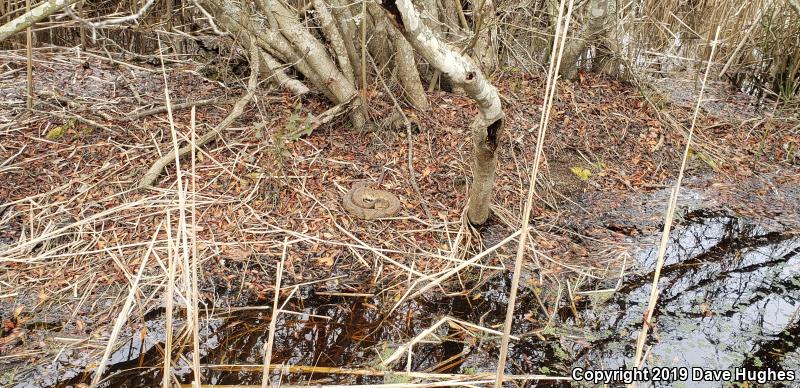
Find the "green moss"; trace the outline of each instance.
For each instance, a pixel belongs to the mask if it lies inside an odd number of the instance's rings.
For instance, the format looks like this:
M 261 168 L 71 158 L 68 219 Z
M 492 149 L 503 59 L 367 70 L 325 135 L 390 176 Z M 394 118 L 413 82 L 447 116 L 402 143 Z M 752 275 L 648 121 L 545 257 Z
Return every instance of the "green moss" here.
M 46 135 L 46 139 L 53 141 L 56 141 L 60 139 L 65 135 L 66 135 L 68 131 L 74 128 L 76 120 L 74 118 L 69 120 L 65 123 L 50 130 Z
M 58 140 L 63 137 L 66 132 L 66 128 L 63 126 L 57 126 L 49 131 L 46 136 L 47 139 L 53 141 Z
M 588 180 L 592 173 L 589 169 L 582 167 L 578 166 L 570 167 L 570 171 L 575 175 L 581 180 L 584 181 L 588 181 Z

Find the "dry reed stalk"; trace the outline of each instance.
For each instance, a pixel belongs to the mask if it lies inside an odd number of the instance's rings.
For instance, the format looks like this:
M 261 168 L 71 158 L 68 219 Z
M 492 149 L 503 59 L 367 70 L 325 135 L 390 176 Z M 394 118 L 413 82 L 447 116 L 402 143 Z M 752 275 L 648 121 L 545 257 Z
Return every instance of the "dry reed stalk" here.
M 750 26 L 746 31 L 741 38 L 739 43 L 734 50 L 723 67 L 718 76 L 720 79 L 724 76 L 734 60 L 745 44 L 749 39 L 751 35 L 754 30 L 759 24 L 761 20 L 766 13 L 767 9 L 771 6 L 773 0 L 769 0 L 766 7 L 762 8 L 758 13 L 755 19 Z
M 520 239 L 517 249 L 509 297 L 503 329 L 503 333 L 494 387 L 501 388 L 504 378 L 504 373 L 517 292 L 522 266 L 536 185 L 535 184 L 537 177 L 543 149 L 544 139 L 557 83 L 558 76 L 574 4 L 574 0 L 569 0 L 566 16 L 563 12 L 566 0 L 561 0 L 556 23 L 556 38 L 553 44 L 548 80 L 545 92 L 547 96 L 544 100 L 537 135 L 537 144 L 531 173 L 529 181 L 527 197 L 521 221 L 520 231 Z M 559 49 L 556 57 L 556 49 Z
M 101 379 L 117 338 L 123 326 L 127 320 L 129 314 L 137 291 L 149 257 L 153 252 L 153 247 L 157 239 L 156 238 L 161 229 L 162 222 L 156 228 L 151 239 L 146 252 L 142 259 L 136 276 L 133 281 L 123 306 L 116 319 L 103 354 L 96 369 L 89 388 L 97 387 Z
M 33 87 L 32 60 L 32 46 L 33 42 L 32 35 L 32 25 L 26 29 L 26 36 L 27 76 L 27 97 L 26 101 L 28 110 L 33 108 L 33 99 L 34 91 Z M 26 13 L 30 13 L 30 0 L 26 0 Z
M 329 374 L 379 377 L 392 375 L 417 379 L 461 381 L 465 379 L 492 379 L 487 382 L 492 383 L 495 376 L 495 372 L 485 372 L 468 375 L 458 374 L 388 371 L 372 369 L 357 369 L 337 367 L 330 367 L 299 365 L 289 365 L 283 366 L 274 364 L 269 366 L 271 371 L 279 371 L 283 373 L 320 374 Z M 226 371 L 255 372 L 261 372 L 263 369 L 263 364 L 208 364 L 202 366 L 207 369 Z M 551 381 L 570 381 L 570 377 L 552 376 L 533 374 L 526 374 L 524 375 L 505 375 L 504 379 L 508 381 L 528 381 L 532 380 Z
M 188 236 L 186 217 L 186 194 L 183 188 L 183 179 L 178 152 L 179 148 L 176 127 L 172 110 L 172 106 L 163 54 L 163 49 L 161 45 L 160 35 L 158 35 L 159 55 L 164 83 L 165 100 L 174 154 L 176 167 L 176 180 L 178 199 L 178 225 L 174 244 L 171 237 L 171 226 L 169 220 L 167 228 L 169 245 L 175 249 L 170 249 L 168 257 L 169 265 L 166 294 L 166 332 L 164 366 L 163 378 L 162 383 L 164 388 L 169 388 L 171 373 L 170 365 L 172 350 L 172 316 L 174 300 L 175 277 L 177 268 L 176 260 L 180 260 L 181 264 L 184 290 L 190 290 L 189 270 L 190 268 L 188 260 L 189 251 L 188 246 Z M 188 322 L 192 322 L 194 315 L 192 305 L 187 303 L 186 313 Z M 168 219 L 170 214 L 168 211 L 167 215 Z
M 199 387 L 201 383 L 200 364 L 199 327 L 199 297 L 198 282 L 199 272 L 198 263 L 199 261 L 197 243 L 196 194 L 197 194 L 196 179 L 196 107 L 192 106 L 190 114 L 191 140 L 192 151 L 191 152 L 191 207 L 192 239 L 192 266 L 191 270 L 192 286 L 191 295 L 192 303 L 192 315 L 191 319 L 193 340 L 192 343 L 192 356 L 193 374 L 194 380 L 193 385 Z
M 174 283 L 176 260 L 175 255 L 179 246 L 173 242 L 170 211 L 166 211 L 166 231 L 167 229 L 168 253 L 167 258 L 168 262 L 167 279 L 166 289 L 164 293 L 165 315 L 165 338 L 163 367 L 162 388 L 170 388 L 169 384 L 171 372 L 172 342 L 173 344 L 173 319 L 174 297 Z
M 310 387 L 321 388 L 371 388 L 375 387 L 380 388 L 406 388 L 429 387 L 447 387 L 451 386 L 478 387 L 491 382 L 491 380 L 453 380 L 430 383 L 401 383 L 379 384 L 357 385 L 288 385 L 282 384 L 280 388 L 306 388 Z M 202 385 L 201 388 L 259 388 L 259 385 Z M 183 387 L 192 387 L 184 384 Z
M 276 270 L 276 276 L 273 306 L 269 328 L 268 339 L 264 349 L 264 361 L 262 375 L 262 382 L 261 387 L 266 388 L 269 383 L 269 373 L 272 355 L 279 307 L 278 304 L 280 297 L 282 275 L 284 264 L 288 251 L 287 239 L 284 239 L 284 244 L 281 259 Z
M 451 326 L 459 326 L 463 331 L 465 326 L 466 327 L 485 332 L 489 334 L 502 335 L 504 333 L 477 325 L 458 319 L 446 316 L 445 316 L 431 326 L 420 333 L 407 343 L 403 345 L 396 350 L 385 360 L 381 362 L 382 365 L 387 366 L 400 358 L 403 354 L 407 352 L 411 353 L 411 350 L 415 344 L 419 343 L 430 335 L 443 324 L 446 323 L 451 324 Z M 520 339 L 515 336 L 510 337 L 516 340 Z
M 0 263 L 4 262 L 19 263 L 30 263 L 42 260 L 40 256 L 26 259 L 16 259 L 11 256 L 12 253 L 22 253 L 25 248 L 32 248 L 38 244 L 57 237 L 68 230 L 86 225 L 94 221 L 102 220 L 115 213 L 135 208 L 141 205 L 147 204 L 146 199 L 141 199 L 136 201 L 124 203 L 75 222 L 54 229 L 41 234 L 36 237 L 21 243 L 14 245 L 2 253 L 7 257 L 0 257 Z M 32 198 L 28 198 L 8 203 L 9 204 L 16 204 Z M 63 186 L 58 189 L 66 188 Z
M 688 133 L 680 168 L 678 176 L 670 196 L 666 213 L 664 226 L 662 232 L 648 305 L 645 311 L 643 326 L 637 339 L 637 344 L 634 359 L 634 368 L 640 368 L 642 361 L 642 354 L 648 331 L 657 301 L 659 292 L 658 285 L 671 229 L 680 188 L 687 162 L 689 154 L 690 147 L 706 84 L 716 50 L 720 32 L 720 27 L 717 27 L 714 39 L 711 43 L 711 49 L 694 112 L 690 128 Z
M 455 267 L 446 271 L 440 276 L 437 278 L 432 280 L 421 289 L 408 296 L 420 282 L 428 279 L 419 279 L 415 281 L 403 297 L 398 300 L 390 311 L 394 311 L 401 304 L 408 299 L 412 299 L 417 297 L 423 293 L 440 284 L 468 266 L 472 265 L 479 260 L 486 256 L 513 240 L 519 235 L 521 231 L 517 231 L 500 242 L 476 255 L 471 259 L 463 261 Z

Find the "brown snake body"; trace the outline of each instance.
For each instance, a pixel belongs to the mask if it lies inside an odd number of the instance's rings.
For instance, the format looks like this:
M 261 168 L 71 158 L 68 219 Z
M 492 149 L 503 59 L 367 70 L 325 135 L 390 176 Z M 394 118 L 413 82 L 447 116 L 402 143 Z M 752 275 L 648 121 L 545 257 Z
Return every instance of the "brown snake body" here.
M 401 208 L 400 200 L 393 194 L 387 191 L 383 190 L 369 188 L 365 182 L 360 182 L 353 185 L 352 189 L 346 193 L 343 199 L 343 205 L 346 210 L 354 216 L 362 219 L 369 220 L 392 217 L 396 215 Z

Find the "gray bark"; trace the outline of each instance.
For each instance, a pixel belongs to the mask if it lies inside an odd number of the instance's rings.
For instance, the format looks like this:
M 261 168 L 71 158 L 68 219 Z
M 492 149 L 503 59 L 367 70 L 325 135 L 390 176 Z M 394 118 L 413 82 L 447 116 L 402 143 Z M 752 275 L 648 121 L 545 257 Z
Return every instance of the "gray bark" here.
M 31 26 L 35 23 L 44 19 L 64 8 L 78 2 L 78 0 L 48 0 L 31 10 L 0 27 L 0 42 L 1 42 L 12 35 L 22 31 Z
M 476 41 L 473 50 L 474 55 L 482 70 L 487 73 L 492 73 L 497 67 L 498 61 L 496 48 L 495 44 L 497 36 L 497 29 L 492 20 L 495 12 L 495 7 L 492 0 L 483 0 L 476 5 L 476 23 L 475 27 Z
M 293 13 L 276 0 L 268 0 L 267 5 L 272 10 L 281 32 L 292 45 L 297 53 L 301 54 L 305 60 L 329 87 L 330 92 L 334 95 L 336 104 L 341 104 L 354 99 L 358 100 L 355 104 L 355 108 L 351 116 L 352 123 L 357 129 L 362 129 L 366 122 L 363 104 L 358 96 L 354 84 L 350 83 L 333 61 L 328 55 L 324 46 L 306 30 L 302 24 L 298 21 Z
M 562 59 L 562 65 L 560 69 L 561 76 L 567 79 L 574 79 L 577 75 L 578 69 L 577 65 L 580 58 L 586 51 L 589 46 L 596 43 L 602 36 L 604 31 L 608 13 L 608 0 L 590 0 L 588 7 L 588 16 L 587 21 L 582 29 L 573 37 L 567 40 Z
M 354 37 L 357 37 L 357 30 L 352 13 L 348 7 L 344 5 L 338 0 L 330 0 L 331 6 L 331 11 L 342 35 L 345 36 L 344 43 L 350 62 L 355 74 L 361 74 L 360 59 Z
M 413 48 L 402 34 L 394 27 L 390 25 L 391 32 L 395 37 L 393 42 L 395 49 L 395 61 L 397 77 L 404 90 L 406 100 L 415 108 L 422 111 L 427 111 L 431 108 L 419 75 L 418 69 L 416 65 L 415 56 Z
M 249 50 L 248 43 L 254 40 L 267 56 L 263 56 L 267 65 L 272 70 L 275 63 L 270 64 L 268 55 L 284 63 L 290 63 L 312 83 L 316 89 L 322 92 L 331 100 L 335 98 L 322 79 L 302 58 L 295 53 L 290 45 L 279 32 L 269 29 L 261 28 L 251 20 L 248 15 L 228 1 L 219 2 L 207 0 L 203 5 L 214 15 L 217 22 L 224 28 L 230 32 Z
M 792 8 L 796 14 L 800 17 L 800 1 L 796 0 L 787 0 L 788 3 Z
M 277 61 L 274 57 L 264 50 L 260 50 L 260 59 L 271 74 L 269 75 L 275 78 L 273 79 L 277 85 L 289 91 L 298 96 L 300 96 L 310 92 L 309 88 L 301 82 L 296 79 L 289 77 L 286 73 L 283 65 Z
M 336 57 L 337 62 L 344 75 L 351 84 L 355 85 L 355 74 L 348 55 L 342 35 L 334 21 L 332 14 L 323 0 L 314 0 L 314 7 L 318 14 L 320 26 L 330 42 Z
M 474 147 L 472 164 L 473 182 L 471 189 L 469 207 L 467 213 L 469 221 L 475 224 L 482 224 L 487 220 L 495 178 L 496 152 L 504 122 L 504 115 L 498 91 L 484 76 L 480 69 L 448 45 L 442 42 L 422 21 L 411 0 L 384 0 L 382 5 L 390 17 L 416 51 L 434 67 L 445 75 L 456 86 L 463 88 L 467 95 L 477 103 L 478 114 L 471 126 Z
M 387 31 L 387 22 L 381 9 L 374 3 L 369 3 L 367 8 L 372 22 L 372 28 L 368 29 L 370 36 L 368 40 L 368 47 L 369 51 L 379 68 L 383 67 L 390 62 L 391 54 L 391 49 L 389 35 Z

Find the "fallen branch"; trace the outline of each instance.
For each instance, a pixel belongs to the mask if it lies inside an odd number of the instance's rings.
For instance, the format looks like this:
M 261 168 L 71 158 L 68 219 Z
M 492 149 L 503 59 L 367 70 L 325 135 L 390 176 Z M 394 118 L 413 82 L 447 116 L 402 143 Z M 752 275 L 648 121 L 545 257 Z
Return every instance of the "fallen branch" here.
M 133 121 L 143 117 L 165 112 L 168 110 L 166 105 L 149 109 L 135 113 L 126 115 L 127 116 L 119 120 L 123 121 Z M 200 106 L 209 105 L 215 103 L 219 101 L 219 99 L 214 98 L 210 99 L 196 101 L 192 101 L 183 103 L 175 104 L 171 106 L 172 111 L 190 108 L 194 106 Z
M 238 100 L 229 114 L 213 130 L 197 139 L 194 145 L 188 145 L 177 150 L 177 159 L 191 152 L 192 148 L 202 146 L 210 142 L 239 117 L 243 112 L 245 107 L 250 101 L 254 95 L 258 81 L 259 66 L 258 53 L 258 46 L 251 44 L 250 55 L 251 69 L 246 92 L 242 98 Z M 174 150 L 158 159 L 145 174 L 137 187 L 141 188 L 151 187 L 166 166 L 175 161 L 176 157 Z

